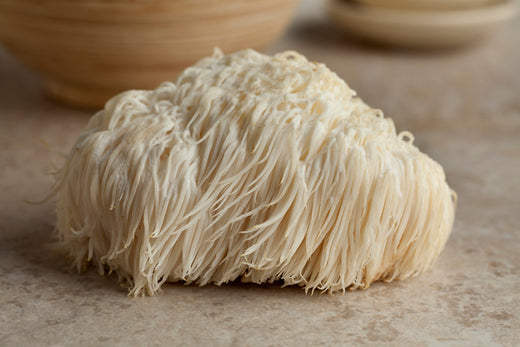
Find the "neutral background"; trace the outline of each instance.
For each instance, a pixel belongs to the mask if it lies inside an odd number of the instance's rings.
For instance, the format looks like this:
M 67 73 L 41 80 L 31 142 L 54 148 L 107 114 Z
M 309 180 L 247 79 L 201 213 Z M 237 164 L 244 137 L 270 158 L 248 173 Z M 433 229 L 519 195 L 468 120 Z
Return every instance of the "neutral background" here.
M 159 296 L 134 299 L 128 297 L 114 277 L 102 278 L 94 270 L 78 276 L 51 246 L 54 218 L 54 201 L 37 204 L 26 203 L 44 198 L 53 184 L 52 171 L 63 162 L 59 153 L 67 153 L 91 114 L 62 107 L 44 98 L 37 78 L 0 49 L 0 345 L 57 344 L 83 345 L 116 344 L 218 344 L 251 345 L 364 343 L 402 345 L 447 343 L 451 345 L 520 345 L 520 43 L 520 21 L 516 21 L 484 43 L 468 48 L 434 53 L 392 50 L 360 45 L 338 33 L 326 20 L 319 1 L 303 2 L 288 33 L 270 48 L 271 52 L 294 48 L 314 60 L 324 62 L 350 84 L 366 102 L 393 118 L 399 130 L 411 130 L 415 135 L 417 145 L 445 167 L 449 184 L 459 193 L 459 204 L 454 230 L 445 250 L 433 268 L 417 278 L 389 284 L 377 283 L 366 290 L 339 295 L 306 296 L 301 289 L 237 284 L 200 287 L 169 284 Z

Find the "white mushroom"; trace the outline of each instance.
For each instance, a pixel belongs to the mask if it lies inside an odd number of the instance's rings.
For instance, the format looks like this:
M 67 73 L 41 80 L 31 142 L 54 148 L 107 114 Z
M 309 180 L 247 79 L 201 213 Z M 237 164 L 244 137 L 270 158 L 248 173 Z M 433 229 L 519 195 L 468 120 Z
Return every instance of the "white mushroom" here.
M 155 294 L 166 281 L 219 285 L 239 278 L 245 282 L 264 283 L 278 280 L 302 286 L 307 290 L 338 291 L 368 286 L 373 281 L 403 279 L 425 270 L 438 256 L 447 241 L 454 220 L 455 196 L 448 186 L 441 166 L 416 148 L 410 133 L 396 134 L 393 122 L 361 101 L 342 79 L 322 64 L 310 62 L 296 52 L 286 52 L 270 57 L 250 50 L 224 56 L 218 52 L 183 71 L 175 83 L 166 82 L 153 91 L 128 91 L 113 98 L 92 119 L 77 141 L 59 175 L 57 214 L 57 227 L 63 244 L 80 270 L 92 261 L 102 272 L 114 270 L 128 282 L 131 295 Z

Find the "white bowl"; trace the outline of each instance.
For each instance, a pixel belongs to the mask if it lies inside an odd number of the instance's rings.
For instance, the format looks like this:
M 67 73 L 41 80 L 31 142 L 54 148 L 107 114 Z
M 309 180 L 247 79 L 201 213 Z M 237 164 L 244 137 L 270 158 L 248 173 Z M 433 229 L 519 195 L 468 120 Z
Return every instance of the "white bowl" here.
M 442 9 L 446 10 L 453 9 L 464 9 L 489 5 L 497 2 L 497 0 L 356 0 L 356 2 L 374 6 L 390 8 L 411 9 L 420 9 L 425 10 Z
M 469 43 L 485 37 L 505 22 L 515 16 L 517 8 L 513 0 L 498 0 L 482 6 L 453 10 L 412 10 L 408 9 L 388 8 L 351 2 L 343 0 L 329 0 L 328 11 L 333 21 L 342 29 L 368 40 L 380 43 L 400 46 L 429 48 L 454 46 Z

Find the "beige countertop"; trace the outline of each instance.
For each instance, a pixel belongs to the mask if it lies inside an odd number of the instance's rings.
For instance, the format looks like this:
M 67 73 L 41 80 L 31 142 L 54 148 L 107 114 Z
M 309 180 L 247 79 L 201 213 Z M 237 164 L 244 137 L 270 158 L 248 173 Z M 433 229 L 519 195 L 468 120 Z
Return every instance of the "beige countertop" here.
M 37 78 L 0 50 L 0 345 L 140 345 L 144 344 L 225 345 L 349 344 L 436 345 L 441 343 L 458 346 L 495 345 L 520 345 L 520 44 L 520 19 L 512 23 L 490 40 L 468 49 L 431 53 L 388 50 L 358 45 L 345 38 L 326 22 L 317 3 L 307 2 L 300 10 L 292 27 L 269 51 L 296 49 L 313 60 L 324 62 L 348 82 L 369 105 L 383 109 L 386 115 L 393 118 L 399 130 L 414 132 L 417 145 L 444 166 L 449 184 L 459 193 L 459 204 L 454 230 L 445 250 L 432 269 L 418 277 L 400 282 L 374 284 L 369 289 L 338 295 L 305 295 L 302 289 L 238 284 L 198 287 L 168 283 L 156 297 L 130 298 L 114 277 L 102 278 L 93 269 L 79 276 L 51 246 L 55 215 L 53 200 L 40 204 L 27 204 L 45 197 L 53 182 L 51 172 L 63 161 L 58 153 L 66 153 L 87 121 L 90 113 L 75 111 L 55 104 L 43 97 Z

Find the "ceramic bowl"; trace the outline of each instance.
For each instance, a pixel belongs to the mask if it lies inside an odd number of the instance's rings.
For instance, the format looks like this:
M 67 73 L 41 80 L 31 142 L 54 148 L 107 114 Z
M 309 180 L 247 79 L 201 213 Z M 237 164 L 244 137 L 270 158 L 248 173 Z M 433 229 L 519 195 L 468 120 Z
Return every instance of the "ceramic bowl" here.
M 515 0 L 496 0 L 481 6 L 460 9 L 432 10 L 426 10 L 382 7 L 342 0 L 328 0 L 328 11 L 331 18 L 340 28 L 349 33 L 371 41 L 388 45 L 419 48 L 433 48 L 450 47 L 474 42 L 488 35 L 515 15 L 517 11 Z
M 154 88 L 164 80 L 173 80 L 181 70 L 204 56 L 212 54 L 214 47 L 220 47 L 225 53 L 246 48 L 262 49 L 281 34 L 288 25 L 297 0 L 65 0 L 1 0 L 0 5 L 0 42 L 20 60 L 43 76 L 46 89 L 53 97 L 73 105 L 91 107 L 99 107 L 112 96 L 127 89 L 145 89 Z
M 354 0 L 367 5 L 390 8 L 411 9 L 434 10 L 464 9 L 488 5 L 497 2 L 497 0 Z

